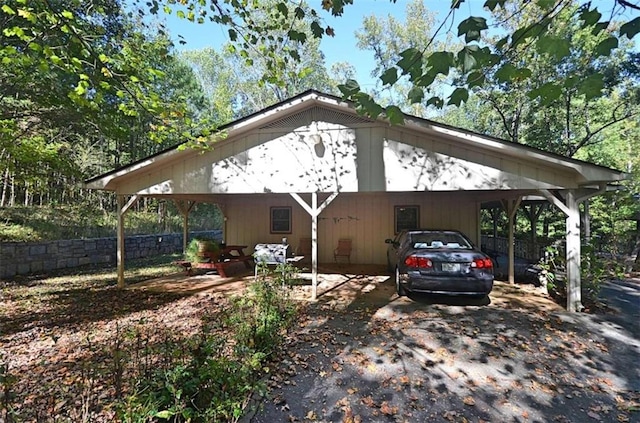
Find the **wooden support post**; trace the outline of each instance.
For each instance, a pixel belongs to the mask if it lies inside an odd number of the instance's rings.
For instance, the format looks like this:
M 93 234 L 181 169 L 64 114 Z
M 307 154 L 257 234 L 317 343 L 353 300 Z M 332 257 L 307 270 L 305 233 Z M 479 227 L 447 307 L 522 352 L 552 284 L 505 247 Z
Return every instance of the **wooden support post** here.
M 515 199 L 503 200 L 503 207 L 504 207 L 508 217 L 509 226 L 508 243 L 508 280 L 509 284 L 515 284 L 515 216 L 523 197 L 519 197 Z
M 318 220 L 317 205 L 318 201 L 316 191 L 312 195 L 312 205 L 311 205 L 313 212 L 311 216 L 312 217 L 311 222 L 312 248 L 312 289 L 311 300 L 316 302 L 317 296 L 318 272 L 318 245 L 317 241 L 318 225 Z
M 580 263 L 581 255 L 580 226 L 580 216 L 577 199 L 573 190 L 568 190 L 565 200 L 565 204 L 568 210 L 566 221 L 566 257 L 567 311 L 571 312 L 582 311 L 583 307 L 581 300 L 581 267 Z
M 311 300 L 314 301 L 317 299 L 318 265 L 318 250 L 317 233 L 318 217 L 323 210 L 338 196 L 338 192 L 333 193 L 318 206 L 317 192 L 311 193 L 311 206 L 295 192 L 290 194 L 310 215 L 312 219 L 311 225 L 312 245 L 312 291 Z
M 125 266 L 125 247 L 124 224 L 124 217 L 127 211 L 138 201 L 139 197 L 134 195 L 125 203 L 125 195 L 117 195 L 117 274 L 118 278 L 117 283 L 118 288 L 124 288 L 125 286 L 124 272 Z
M 183 217 L 183 254 L 185 254 L 187 249 L 188 242 L 189 226 L 189 216 L 190 212 L 196 203 L 195 201 L 191 201 L 189 200 L 185 201 L 179 200 L 175 201 L 176 206 L 181 213 Z

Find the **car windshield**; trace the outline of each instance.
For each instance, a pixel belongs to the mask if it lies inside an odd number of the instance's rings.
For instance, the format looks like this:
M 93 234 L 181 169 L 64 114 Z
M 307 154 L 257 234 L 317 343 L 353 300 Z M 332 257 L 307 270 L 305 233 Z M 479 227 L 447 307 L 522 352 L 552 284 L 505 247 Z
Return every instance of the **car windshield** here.
M 471 249 L 472 247 L 466 239 L 458 233 L 452 232 L 424 232 L 422 233 L 416 233 L 410 234 L 410 241 L 414 249 L 440 249 L 444 248 L 455 249 Z

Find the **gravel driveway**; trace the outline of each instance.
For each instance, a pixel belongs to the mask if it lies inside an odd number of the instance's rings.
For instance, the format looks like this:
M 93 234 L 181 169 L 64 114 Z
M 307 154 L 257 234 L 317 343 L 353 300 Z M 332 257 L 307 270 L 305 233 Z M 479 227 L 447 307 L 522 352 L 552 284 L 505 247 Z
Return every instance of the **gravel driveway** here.
M 489 300 L 481 303 L 421 296 L 397 298 L 392 280 L 371 280 L 362 276 L 352 278 L 344 288 L 358 293 L 355 297 L 336 293 L 308 306 L 291 336 L 281 365 L 270 370 L 267 393 L 257 403 L 256 410 L 244 418 L 245 422 L 259 423 L 292 422 L 640 422 L 640 340 L 633 323 L 618 315 L 606 316 L 566 313 L 537 288 L 497 283 Z M 337 301 L 342 297 L 351 298 L 348 303 Z

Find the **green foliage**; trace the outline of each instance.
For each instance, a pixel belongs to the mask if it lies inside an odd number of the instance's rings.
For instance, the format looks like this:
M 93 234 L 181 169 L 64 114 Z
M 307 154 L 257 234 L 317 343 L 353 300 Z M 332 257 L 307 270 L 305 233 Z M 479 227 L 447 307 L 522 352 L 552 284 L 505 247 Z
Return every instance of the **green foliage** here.
M 0 242 L 31 242 L 66 239 L 114 237 L 117 229 L 117 217 L 114 211 L 106 212 L 95 203 L 79 203 L 81 204 L 35 207 L 10 207 L 0 208 Z M 126 215 L 125 235 L 167 233 L 177 233 L 182 232 L 183 218 L 173 204 L 164 202 L 159 204 L 150 203 L 147 208 L 134 208 Z M 218 208 L 209 204 L 196 204 L 190 215 L 189 226 L 192 231 L 214 230 L 222 228 L 222 215 Z
M 209 258 L 203 256 L 202 253 L 215 253 L 220 251 L 220 246 L 215 240 L 206 238 L 193 238 L 189 243 L 185 252 L 185 260 L 192 262 L 196 262 L 207 261 Z
M 426 30 L 415 31 L 420 26 L 412 21 L 419 13 L 409 14 L 404 27 L 391 18 L 384 23 L 372 17 L 365 20 L 363 33 L 358 33 L 359 46 L 373 49 L 377 63 L 374 73 L 382 76 L 383 83 L 389 86 L 409 84 L 408 92 L 416 87 L 430 92 L 439 81 L 433 78 L 439 74 L 444 75 L 453 88 L 447 98 L 433 97 L 427 104 L 442 108 L 444 104 L 459 106 L 469 98 L 471 89 L 485 85 L 485 80 L 477 76 L 495 74 L 502 83 L 520 83 L 523 94 L 547 104 L 561 100 L 566 87 L 575 88 L 573 95 L 587 101 L 606 95 L 608 89 L 606 64 L 600 59 L 615 57 L 638 32 L 638 17 L 630 20 L 623 5 L 611 0 L 611 12 L 605 17 L 590 3 L 580 4 L 572 0 L 562 0 L 554 2 L 509 2 L 490 0 L 484 4 L 485 9 L 491 11 L 491 23 L 484 16 L 470 16 L 460 21 L 457 34 L 463 46 L 450 43 L 441 50 L 436 43 L 442 29 L 453 25 L 454 12 L 464 1 L 452 2 L 450 12 L 439 25 L 429 23 Z M 555 84 L 535 81 L 539 75 L 530 62 L 523 62 L 523 56 L 534 56 L 557 63 L 562 72 L 547 72 L 547 77 L 554 77 Z M 588 34 L 597 41 L 587 48 L 589 59 L 578 59 L 587 68 L 578 72 L 574 65 L 578 61 L 575 46 L 583 43 L 578 39 Z M 342 95 L 362 106 L 366 114 L 376 116 L 375 106 L 359 103 L 364 97 L 350 89 Z M 501 26 L 507 35 L 496 39 L 489 33 L 497 26 Z M 394 77 L 393 68 L 399 68 L 406 77 L 402 82 Z M 420 12 L 419 6 L 412 3 L 412 12 Z M 561 29 L 571 22 L 571 29 L 563 33 Z M 429 37 L 421 43 L 422 33 Z
M 277 346 L 282 342 L 284 331 L 289 325 L 296 309 L 288 297 L 285 281 L 289 280 L 294 272 L 291 268 L 278 267 L 271 275 L 265 278 L 265 272 L 260 271 L 261 279 L 249 286 L 247 295 L 237 297 L 233 300 L 231 309 L 226 321 L 231 330 L 235 335 L 237 353 L 246 354 L 248 350 L 252 354 L 256 353 L 266 357 L 272 355 L 276 350 Z
M 119 417 L 124 421 L 167 420 L 177 422 L 221 422 L 236 421 L 244 412 L 248 397 L 255 391 L 265 389 L 258 378 L 268 369 L 269 361 L 282 343 L 284 332 L 291 323 L 297 309 L 278 285 L 265 280 L 250 285 L 247 293 L 232 300 L 231 304 L 223 313 L 225 317 L 222 322 L 212 316 L 204 316 L 202 328 L 198 335 L 180 344 L 170 343 L 163 353 L 166 357 L 159 361 L 170 363 L 136 382 L 137 391 L 123 399 L 119 407 Z M 229 334 L 229 338 L 223 337 L 223 333 Z M 220 330 L 223 322 L 225 331 Z
M 592 245 L 583 245 L 581 249 L 581 290 L 583 304 L 588 308 L 597 307 L 602 284 L 609 279 L 623 277 L 623 265 L 613 256 L 600 254 Z M 546 248 L 545 255 L 539 264 L 542 270 L 540 275 L 542 283 L 546 284 L 548 291 L 552 297 L 562 304 L 566 304 L 567 294 L 566 289 L 566 256 L 563 250 L 555 244 Z

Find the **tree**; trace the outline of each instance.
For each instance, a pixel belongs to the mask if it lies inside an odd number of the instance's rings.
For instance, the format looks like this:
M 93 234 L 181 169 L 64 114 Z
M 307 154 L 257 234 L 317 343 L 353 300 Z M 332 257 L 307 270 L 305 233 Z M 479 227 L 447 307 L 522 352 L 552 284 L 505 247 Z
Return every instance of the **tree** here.
M 151 31 L 140 32 L 135 22 L 120 14 L 120 3 L 115 0 L 94 0 L 82 3 L 72 0 L 54 2 L 11 0 L 0 7 L 0 62 L 0 173 L 0 205 L 16 204 L 19 199 L 25 204 L 32 204 L 38 192 L 40 202 L 64 202 L 81 193 L 75 188 L 81 179 L 129 161 L 148 156 L 169 143 L 192 138 L 208 128 L 209 123 L 200 112 L 206 103 L 189 68 L 174 59 L 170 52 L 171 46 L 168 38 Z
M 377 86 L 371 92 L 374 97 L 387 104 L 393 104 L 414 115 L 423 116 L 427 114 L 426 104 L 420 97 L 424 95 L 423 90 L 414 90 L 407 75 L 399 75 L 395 64 L 402 59 L 401 53 L 409 49 L 413 49 L 427 52 L 433 52 L 454 47 L 455 41 L 449 38 L 443 41 L 434 41 L 438 30 L 436 16 L 425 5 L 424 0 L 414 0 L 406 4 L 405 14 L 406 19 L 402 21 L 392 16 L 382 17 L 371 15 L 365 17 L 362 23 L 362 28 L 356 31 L 357 45 L 359 49 L 372 51 L 375 61 L 375 66 L 370 73 L 372 77 L 380 76 Z M 434 84 L 433 91 L 441 92 L 440 88 Z M 438 77 L 439 85 L 444 82 L 442 77 Z
M 255 112 L 312 88 L 320 91 L 337 93 L 337 84 L 329 75 L 326 69 L 324 55 L 320 50 L 319 40 L 314 38 L 307 27 L 308 23 L 303 16 L 298 22 L 293 16 L 288 16 L 293 22 L 287 31 L 297 33 L 295 41 L 286 37 L 287 33 L 277 29 L 271 29 L 271 37 L 258 40 L 246 51 L 241 50 L 239 54 L 236 46 L 232 43 L 225 44 L 219 52 L 209 48 L 198 51 L 183 52 L 181 57 L 191 64 L 207 95 L 217 107 L 215 112 L 228 121 Z M 270 19 L 270 14 L 265 12 L 278 7 L 278 2 L 273 0 L 264 0 L 255 14 L 253 21 L 254 25 L 263 26 L 263 19 Z M 268 52 L 285 52 L 296 60 L 284 60 L 279 63 L 277 70 L 269 68 L 275 65 L 270 62 Z M 289 14 L 302 13 L 308 8 L 302 3 L 299 11 L 290 8 Z M 349 72 L 349 67 L 342 65 L 343 71 Z
M 531 79 L 533 72 L 529 67 L 519 62 L 520 56 L 517 52 L 525 49 L 540 56 L 551 56 L 560 62 L 572 54 L 567 40 L 558 37 L 554 32 L 558 22 L 569 17 L 579 30 L 589 32 L 602 38 L 594 48 L 592 58 L 597 60 L 601 55 L 605 60 L 623 41 L 633 39 L 640 30 L 640 16 L 629 20 L 623 15 L 627 9 L 640 10 L 639 6 L 628 1 L 618 0 L 611 2 L 611 13 L 605 17 L 590 2 L 575 8 L 572 0 L 525 2 L 513 9 L 506 0 L 489 0 L 483 5 L 489 10 L 503 12 L 503 24 L 510 24 L 505 36 L 494 38 L 486 37 L 489 27 L 487 19 L 481 16 L 471 16 L 458 24 L 458 36 L 464 36 L 464 45 L 456 51 L 447 50 L 430 52 L 427 48 L 419 49 L 411 47 L 400 52 L 401 59 L 382 73 L 386 77 L 382 80 L 385 85 L 392 86 L 399 80 L 394 75 L 407 76 L 412 88 L 411 95 L 407 98 L 412 102 L 420 102 L 425 92 L 431 89 L 438 75 L 449 76 L 454 82 L 454 89 L 446 98 L 436 95 L 429 97 L 426 104 L 441 108 L 447 105 L 459 106 L 469 98 L 470 89 L 485 86 L 488 76 L 493 75 L 503 82 L 522 82 Z M 547 103 L 561 99 L 562 88 L 570 88 L 587 100 L 601 96 L 608 76 L 600 69 L 593 67 L 586 79 L 565 78 L 559 81 L 547 83 L 525 92 L 529 100 L 539 100 Z M 374 101 L 370 95 L 361 91 L 357 81 L 350 80 L 340 87 L 343 95 L 361 105 L 364 112 L 374 117 L 383 112 L 389 113 L 391 105 L 384 108 Z M 542 11 L 537 20 L 522 19 L 534 6 Z M 452 19 L 453 13 L 464 1 L 452 1 L 451 10 L 445 21 Z M 393 109 L 392 117 L 398 113 Z

